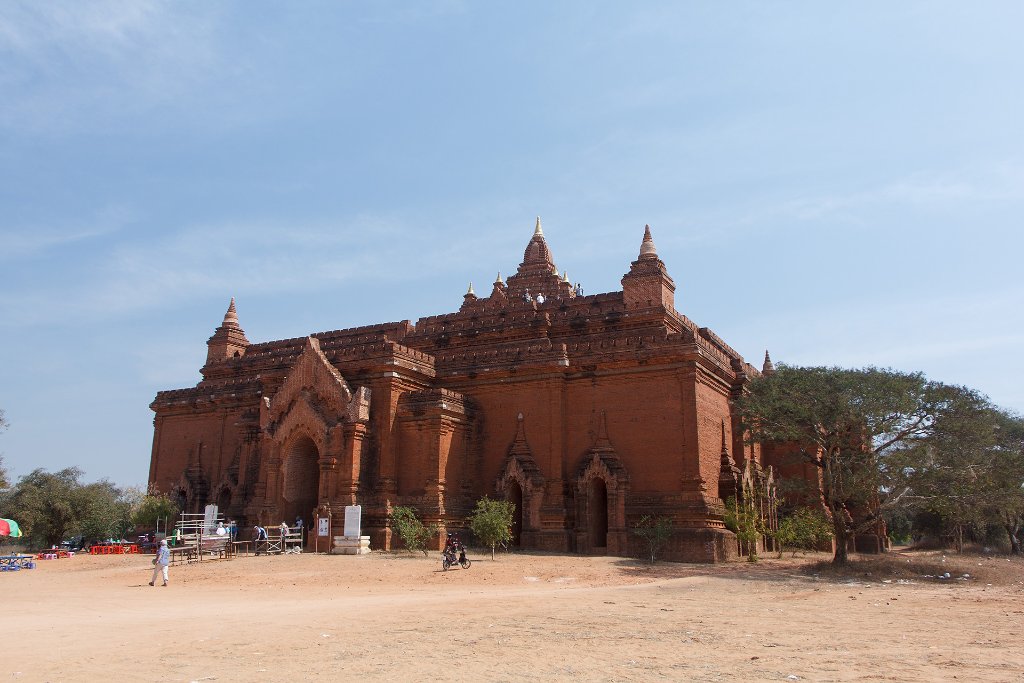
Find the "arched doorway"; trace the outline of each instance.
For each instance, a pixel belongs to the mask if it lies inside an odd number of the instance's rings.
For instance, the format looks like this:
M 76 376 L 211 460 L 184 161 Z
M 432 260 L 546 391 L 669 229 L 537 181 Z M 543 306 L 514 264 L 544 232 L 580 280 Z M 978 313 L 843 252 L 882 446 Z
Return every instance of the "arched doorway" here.
M 588 516 L 590 543 L 591 547 L 597 549 L 607 548 L 608 521 L 608 495 L 605 480 L 599 477 L 593 477 L 589 483 L 588 492 Z
M 179 514 L 189 512 L 188 506 L 190 501 L 189 500 L 187 492 L 184 488 L 179 487 L 172 492 L 171 496 L 177 507 Z M 176 519 L 171 521 L 172 527 L 177 521 Z
M 507 491 L 507 500 L 514 505 L 512 528 L 512 544 L 518 547 L 521 543 L 521 536 L 523 525 L 523 492 L 519 482 L 513 480 L 509 483 Z
M 230 505 L 232 494 L 231 490 L 225 487 L 221 489 L 221 490 L 217 497 L 216 502 L 219 514 L 223 516 L 227 514 L 227 510 Z
M 316 507 L 319 501 L 319 452 L 314 442 L 307 435 L 296 438 L 288 449 L 282 465 L 283 472 L 282 503 L 281 509 L 284 520 L 290 525 L 294 524 L 295 518 L 300 515 L 308 525 L 312 509 Z

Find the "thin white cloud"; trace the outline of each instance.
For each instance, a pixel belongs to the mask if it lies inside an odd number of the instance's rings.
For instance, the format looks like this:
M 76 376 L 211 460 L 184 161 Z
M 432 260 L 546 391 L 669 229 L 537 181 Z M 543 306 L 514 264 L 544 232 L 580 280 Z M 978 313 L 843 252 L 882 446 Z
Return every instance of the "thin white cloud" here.
M 200 5 L 186 6 L 148 0 L 129 2 L 12 2 L 0 4 L 0 85 L 6 94 L 0 108 L 0 126 L 23 132 L 63 133 L 94 125 L 97 120 L 114 120 L 144 112 L 155 106 L 171 104 L 209 79 L 219 63 L 215 38 L 216 10 Z
M 272 222 L 234 223 L 194 226 L 155 240 L 121 245 L 102 255 L 98 263 L 92 264 L 80 286 L 57 277 L 48 289 L 19 288 L 0 293 L 0 318 L 6 325 L 25 326 L 62 320 L 114 318 L 142 311 L 164 309 L 217 292 L 228 295 L 314 291 L 343 282 L 388 282 L 392 284 L 466 268 L 466 263 L 489 247 L 486 235 L 470 234 L 453 244 L 441 238 L 444 228 L 427 225 L 411 226 L 394 217 L 362 216 L 332 223 L 298 225 Z
M 0 253 L 0 262 L 18 260 L 43 253 L 52 249 L 75 245 L 111 235 L 123 229 L 134 218 L 132 210 L 124 206 L 110 206 L 99 212 L 94 218 L 83 221 L 84 225 L 66 226 L 24 226 L 0 229 L 0 243 L 5 247 Z
M 835 195 L 821 195 L 792 198 L 770 206 L 758 206 L 738 218 L 737 223 L 747 225 L 770 225 L 782 219 L 795 219 L 801 221 L 816 221 L 827 218 L 831 220 L 852 220 L 867 210 L 896 205 L 936 211 L 948 210 L 953 207 L 993 202 L 1019 202 L 1024 200 L 1024 167 L 1004 164 L 979 169 L 960 169 L 955 172 L 924 172 L 897 179 L 864 191 Z
M 1006 316 L 1005 312 L 1016 310 L 1024 296 L 1024 286 L 961 296 L 938 296 L 928 299 L 883 303 L 873 300 L 860 300 L 832 306 L 826 310 L 801 308 L 744 320 L 739 336 L 750 337 L 753 330 L 773 352 L 773 359 L 794 364 L 835 364 L 853 367 L 873 365 L 917 370 L 925 365 L 952 364 L 967 357 L 983 358 L 1016 356 L 1024 342 L 1024 321 L 1018 316 Z

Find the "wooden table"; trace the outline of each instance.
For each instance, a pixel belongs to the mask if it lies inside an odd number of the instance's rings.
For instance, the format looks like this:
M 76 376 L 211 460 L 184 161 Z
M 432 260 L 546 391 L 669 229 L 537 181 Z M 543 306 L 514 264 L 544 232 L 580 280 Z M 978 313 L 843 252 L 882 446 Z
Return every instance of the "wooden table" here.
M 237 555 L 241 554 L 245 555 L 249 554 L 252 541 L 234 541 L 230 543 L 231 551 L 231 555 Z
M 170 554 L 170 563 L 173 565 L 183 561 L 189 563 L 197 560 L 198 558 L 196 547 L 190 545 L 178 546 L 180 547 L 169 548 Z

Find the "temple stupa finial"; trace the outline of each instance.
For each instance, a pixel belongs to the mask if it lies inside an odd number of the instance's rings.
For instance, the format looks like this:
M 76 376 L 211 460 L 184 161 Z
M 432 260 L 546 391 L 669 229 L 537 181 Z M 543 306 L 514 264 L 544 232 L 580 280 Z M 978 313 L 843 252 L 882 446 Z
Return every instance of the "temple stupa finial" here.
M 231 297 L 230 303 L 223 320 L 223 326 L 230 327 L 239 327 L 239 325 L 234 297 Z
M 657 251 L 651 235 L 650 227 L 649 224 L 645 226 L 645 231 L 640 250 L 639 258 L 657 258 Z

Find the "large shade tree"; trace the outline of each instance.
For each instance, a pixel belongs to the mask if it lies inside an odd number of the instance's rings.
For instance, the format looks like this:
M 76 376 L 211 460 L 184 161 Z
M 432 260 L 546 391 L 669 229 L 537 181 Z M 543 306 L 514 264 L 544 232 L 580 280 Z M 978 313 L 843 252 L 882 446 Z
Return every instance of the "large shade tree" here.
M 884 509 L 899 504 L 911 490 L 894 482 L 889 459 L 926 442 L 936 442 L 943 431 L 961 429 L 990 408 L 985 398 L 968 389 L 927 380 L 921 373 L 907 373 L 886 369 L 845 369 L 834 367 L 796 367 L 781 365 L 773 372 L 754 379 L 738 403 L 743 425 L 752 440 L 779 444 L 799 460 L 812 464 L 819 474 L 822 499 L 830 514 L 836 546 L 833 562 L 840 566 L 848 561 L 848 544 L 856 534 L 876 526 Z M 856 521 L 850 511 L 864 512 Z
M 82 515 L 81 499 L 76 495 L 81 486 L 79 481 L 82 471 L 73 467 L 52 473 L 39 468 L 21 478 L 4 499 L 2 516 L 15 517 L 34 546 L 55 546 L 78 531 Z
M 930 512 L 931 518 L 940 520 L 944 530 L 953 540 L 958 551 L 962 550 L 966 532 L 983 530 L 995 526 L 1005 530 L 1013 553 L 1021 553 L 1020 534 L 1024 516 L 1024 421 L 1020 417 L 995 408 L 973 414 L 971 420 L 956 420 L 951 424 L 938 424 L 934 438 L 915 444 L 895 454 L 891 460 L 890 474 L 894 487 L 905 487 L 910 493 L 903 499 L 912 512 Z
M 13 518 L 18 521 L 31 545 L 41 547 L 57 545 L 72 536 L 81 535 L 84 541 L 96 541 L 109 538 L 122 538 L 134 527 L 133 516 L 142 495 L 137 489 L 122 490 L 106 480 L 88 484 L 81 483 L 81 469 L 71 467 L 52 473 L 39 468 L 19 479 L 17 483 L 0 497 L 0 516 Z

